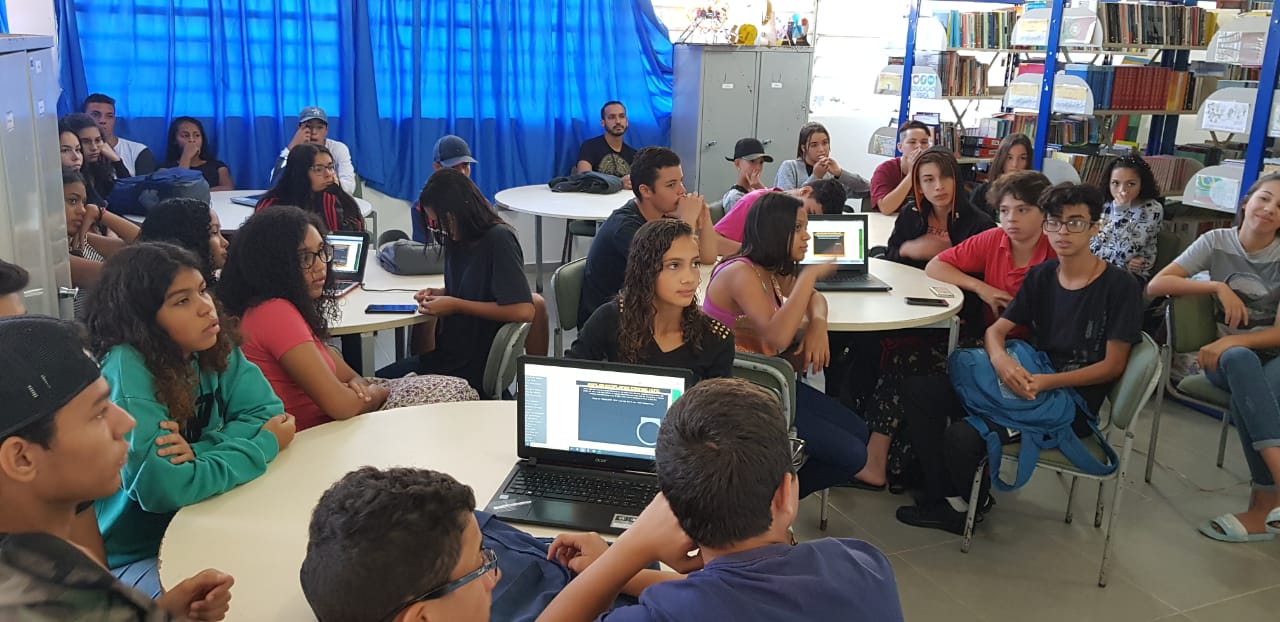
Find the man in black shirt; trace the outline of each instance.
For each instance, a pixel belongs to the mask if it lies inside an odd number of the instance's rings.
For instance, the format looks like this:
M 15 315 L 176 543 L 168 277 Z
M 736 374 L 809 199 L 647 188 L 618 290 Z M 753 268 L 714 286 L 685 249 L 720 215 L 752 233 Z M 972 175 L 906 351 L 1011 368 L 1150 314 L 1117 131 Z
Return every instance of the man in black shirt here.
M 632 189 L 631 166 L 637 155 L 637 150 L 626 144 L 622 138 L 629 127 L 625 108 L 620 101 L 609 101 L 602 107 L 600 125 L 606 130 L 603 135 L 584 141 L 580 147 L 576 171 L 580 173 L 594 171 L 622 178 L 624 189 Z
M 1098 258 L 1090 251 L 1090 239 L 1097 231 L 1104 199 L 1100 191 L 1092 186 L 1064 183 L 1047 189 L 1038 202 L 1048 217 L 1043 226 L 1058 257 L 1032 267 L 1005 313 L 985 332 L 985 347 L 1000 381 L 1017 395 L 1032 400 L 1038 393 L 1064 387 L 1078 391 L 1090 412 L 1078 412 L 1073 429 L 1081 437 L 1091 433 L 1086 420 L 1095 419 L 1115 380 L 1123 374 L 1132 345 L 1141 341 L 1142 289 L 1133 275 Z M 988 451 L 984 440 L 973 426 L 961 419 L 936 436 L 914 429 L 912 435 L 928 487 L 915 506 L 901 506 L 896 514 L 900 522 L 962 534 L 973 475 Z M 1048 355 L 1057 373 L 1032 375 L 1006 351 L 1006 336 L 1018 325 L 1031 330 L 1030 342 Z M 1004 445 L 1017 441 L 1021 435 L 993 425 Z M 957 410 L 954 395 L 933 403 L 933 410 Z M 985 484 L 979 508 L 989 508 Z M 913 416 L 908 427 L 925 428 Z

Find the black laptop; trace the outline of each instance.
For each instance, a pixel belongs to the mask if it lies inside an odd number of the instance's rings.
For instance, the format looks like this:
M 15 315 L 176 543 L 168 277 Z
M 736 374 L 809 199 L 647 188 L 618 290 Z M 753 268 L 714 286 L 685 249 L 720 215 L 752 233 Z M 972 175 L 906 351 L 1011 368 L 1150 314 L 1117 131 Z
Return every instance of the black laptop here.
M 520 459 L 485 509 L 504 521 L 617 534 L 630 526 L 659 490 L 653 470 L 658 431 L 669 406 L 695 381 L 688 370 L 526 356 L 518 359 L 517 452 Z
M 356 231 L 338 231 L 326 235 L 326 241 L 332 249 L 332 268 L 335 278 L 333 288 L 325 293 L 337 297 L 342 296 L 360 286 L 364 277 L 370 240 L 369 233 Z
M 866 214 L 815 215 L 809 215 L 807 230 L 810 236 L 809 249 L 802 263 L 813 264 L 835 261 L 838 270 L 829 277 L 818 281 L 814 286 L 820 291 L 890 291 L 890 286 L 869 273 L 868 218 Z

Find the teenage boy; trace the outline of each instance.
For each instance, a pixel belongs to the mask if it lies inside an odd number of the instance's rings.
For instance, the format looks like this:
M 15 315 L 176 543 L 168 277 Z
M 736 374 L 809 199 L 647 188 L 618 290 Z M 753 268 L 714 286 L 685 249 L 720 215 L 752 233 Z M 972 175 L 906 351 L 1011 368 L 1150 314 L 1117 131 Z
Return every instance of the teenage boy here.
M 1062 388 L 1077 390 L 1086 403 L 1088 412 L 1078 412 L 1073 427 L 1079 437 L 1092 435 L 1086 420 L 1095 418 L 1114 381 L 1123 374 L 1132 345 L 1140 341 L 1142 302 L 1140 285 L 1133 275 L 1098 258 L 1090 251 L 1090 239 L 1097 232 L 1104 199 L 1099 189 L 1092 186 L 1064 183 L 1047 189 L 1038 201 L 1047 218 L 1042 226 L 1057 256 L 1030 269 L 1002 317 L 986 330 L 984 345 L 998 377 L 1012 392 L 1025 399 L 1034 399 L 1039 392 Z M 910 525 L 963 533 L 968 497 L 976 469 L 987 454 L 987 445 L 974 427 L 961 419 L 934 438 L 912 433 L 925 477 L 926 489 L 917 500 L 917 505 L 898 508 L 897 520 Z M 1016 327 L 1024 327 L 1038 350 L 1046 353 L 1057 373 L 1032 375 L 1006 352 L 1006 339 Z M 952 394 L 945 400 L 933 400 L 929 407 L 963 416 Z M 1020 434 L 991 424 L 1003 445 L 1018 441 Z M 985 481 L 979 503 L 984 513 L 989 507 L 989 479 Z
M 586 568 L 547 606 L 539 621 L 585 621 L 600 618 L 611 622 L 639 620 L 691 621 L 718 620 L 873 620 L 891 622 L 903 618 L 892 567 L 883 553 L 864 541 L 828 538 L 796 544 L 789 532 L 799 505 L 795 457 L 784 426 L 785 416 L 776 397 L 746 380 L 729 378 L 707 380 L 690 389 L 671 407 L 660 428 L 656 449 L 657 478 L 661 492 L 611 547 L 594 534 L 561 535 L 552 544 L 548 556 L 559 559 L 587 558 Z M 617 595 L 641 570 L 660 560 L 677 570 L 697 568 L 681 580 L 654 581 L 641 593 L 639 604 L 605 613 Z
M 0 402 L 6 405 L 0 412 L 0 620 L 90 619 L 152 621 L 180 617 L 197 620 L 222 620 L 228 608 L 233 577 L 210 569 L 175 585 L 154 602 L 120 583 L 85 549 L 72 543 L 78 511 L 86 508 L 88 500 L 110 496 L 122 487 L 120 473 L 129 449 L 127 436 L 136 424 L 132 417 L 109 400 L 110 391 L 95 362 L 87 355 L 75 324 L 47 317 L 25 316 L 0 319 Z
M 895 214 L 908 197 L 912 184 L 910 174 L 916 158 L 930 148 L 931 140 L 928 126 L 918 121 L 909 121 L 900 128 L 898 148 L 902 155 L 881 163 L 874 171 L 870 185 L 872 208 L 886 214 Z
M 286 148 L 281 151 L 271 175 L 273 180 L 285 164 L 290 150 L 299 144 L 310 143 L 326 147 L 332 155 L 340 186 L 348 193 L 354 192 L 356 187 L 356 173 L 348 146 L 339 141 L 328 138 L 329 125 L 325 111 L 317 106 L 309 106 L 299 112 L 297 129 Z
M 716 260 L 717 255 L 736 250 L 736 244 L 722 248 L 722 239 L 715 231 L 707 205 L 700 194 L 686 194 L 679 157 L 674 151 L 660 147 L 648 147 L 638 152 L 631 168 L 634 198 L 613 212 L 600 226 L 588 252 L 581 295 L 578 308 L 578 328 L 582 327 L 593 311 L 616 294 L 621 288 L 631 242 L 635 233 L 644 223 L 661 218 L 680 218 L 690 224 L 698 238 L 700 257 L 703 264 L 709 265 Z
M 737 179 L 735 183 L 723 196 L 721 203 L 722 209 L 727 212 L 745 195 L 751 191 L 765 188 L 760 180 L 763 170 L 763 164 L 767 162 L 773 162 L 773 158 L 766 153 L 763 144 L 757 138 L 741 138 L 735 145 L 733 157 L 726 159 L 732 162 L 737 172 Z
M 101 130 L 103 140 L 111 149 L 104 149 L 104 157 L 111 161 L 118 160 L 125 166 L 131 176 L 150 174 L 158 168 L 153 154 L 146 145 L 117 136 L 114 131 L 116 120 L 116 100 L 104 94 L 96 93 L 87 97 L 82 106 L 82 111 L 92 117 Z
M 454 168 L 470 178 L 473 164 L 478 164 L 465 140 L 455 135 L 446 135 L 437 140 L 433 148 L 433 170 L 439 170 L 443 168 Z M 419 207 L 416 200 L 412 206 L 411 223 L 413 240 L 426 243 L 426 232 L 419 214 Z
M 624 142 L 623 138 L 629 126 L 625 107 L 620 101 L 608 101 L 600 110 L 600 125 L 606 131 L 603 135 L 584 141 L 580 146 L 576 171 L 580 173 L 594 171 L 619 177 L 623 180 L 624 189 L 632 189 L 632 165 L 638 154 L 637 150 Z
M 500 577 L 493 551 L 482 548 L 482 535 L 474 514 L 475 502 L 472 489 L 446 474 L 424 469 L 363 467 L 346 475 L 323 494 L 312 515 L 307 552 L 299 574 L 303 592 L 318 620 L 337 622 L 368 620 L 482 622 L 489 621 L 491 594 Z
M 29 273 L 19 265 L 0 260 L 0 317 L 4 317 L 25 314 L 26 310 L 23 297 L 23 292 L 29 283 Z

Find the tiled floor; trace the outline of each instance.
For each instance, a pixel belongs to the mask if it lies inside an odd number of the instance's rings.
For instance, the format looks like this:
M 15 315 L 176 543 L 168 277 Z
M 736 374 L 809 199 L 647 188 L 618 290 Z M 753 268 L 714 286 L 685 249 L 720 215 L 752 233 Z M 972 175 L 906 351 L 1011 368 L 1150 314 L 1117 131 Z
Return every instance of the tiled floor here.
M 977 528 L 970 553 L 959 552 L 960 538 L 944 532 L 909 527 L 896 522 L 893 511 L 910 497 L 848 489 L 833 489 L 829 529 L 824 533 L 817 528 L 819 507 L 816 496 L 804 500 L 796 529 L 801 538 L 854 537 L 870 541 L 890 556 L 895 569 L 907 621 L 1143 621 L 1243 622 L 1280 620 L 1280 541 L 1252 544 L 1224 544 L 1202 537 L 1194 527 L 1211 516 L 1242 509 L 1248 496 L 1247 473 L 1234 432 L 1228 441 L 1225 469 L 1214 466 L 1219 422 L 1177 404 L 1166 402 L 1156 468 L 1151 485 L 1143 481 L 1151 404 L 1138 425 L 1132 466 L 1125 479 L 1108 588 L 1096 587 L 1104 533 L 1092 525 L 1096 486 L 1082 482 L 1078 489 L 1073 524 L 1063 523 L 1068 480 L 1049 472 L 1038 472 L 1027 486 L 1014 493 L 1000 494 L 998 508 Z M 390 363 L 394 351 L 389 331 L 377 337 L 377 363 Z M 1106 489 L 1109 512 L 1111 487 Z

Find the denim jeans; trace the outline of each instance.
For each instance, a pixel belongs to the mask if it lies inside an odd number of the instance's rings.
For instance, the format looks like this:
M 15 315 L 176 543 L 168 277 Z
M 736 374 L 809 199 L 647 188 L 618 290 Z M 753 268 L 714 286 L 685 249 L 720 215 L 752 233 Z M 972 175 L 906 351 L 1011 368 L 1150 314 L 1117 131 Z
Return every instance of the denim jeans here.
M 1214 385 L 1231 392 L 1231 411 L 1255 489 L 1275 489 L 1276 483 L 1272 473 L 1259 453 L 1261 449 L 1280 446 L 1280 358 L 1271 359 L 1264 364 L 1256 352 L 1246 347 L 1231 347 L 1222 354 L 1215 370 L 1206 371 L 1206 376 Z
M 122 583 L 143 593 L 154 599 L 162 595 L 162 591 L 158 571 L 158 558 L 149 558 L 127 564 L 111 569 L 112 574 Z
M 866 466 L 868 433 L 864 420 L 831 397 L 805 383 L 797 385 L 797 410 L 795 424 L 797 435 L 806 442 L 805 449 L 808 459 L 798 473 L 801 497 L 832 486 L 850 482 L 856 474 Z

